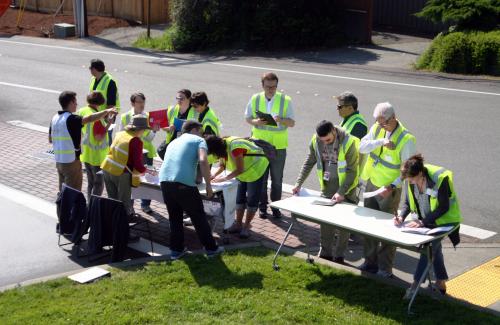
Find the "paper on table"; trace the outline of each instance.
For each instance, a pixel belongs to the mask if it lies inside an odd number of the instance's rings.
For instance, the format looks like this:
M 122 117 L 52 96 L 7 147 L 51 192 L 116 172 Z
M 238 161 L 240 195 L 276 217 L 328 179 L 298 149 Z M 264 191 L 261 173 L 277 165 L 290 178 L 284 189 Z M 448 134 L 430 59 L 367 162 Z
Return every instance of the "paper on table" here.
M 378 195 L 384 191 L 385 189 L 385 187 L 382 187 L 374 191 L 370 192 L 365 192 L 363 193 L 363 197 L 364 199 L 373 197 Z
M 155 184 L 159 184 L 159 176 L 157 175 L 152 175 L 148 173 L 147 172 L 144 176 L 145 181 L 149 183 Z

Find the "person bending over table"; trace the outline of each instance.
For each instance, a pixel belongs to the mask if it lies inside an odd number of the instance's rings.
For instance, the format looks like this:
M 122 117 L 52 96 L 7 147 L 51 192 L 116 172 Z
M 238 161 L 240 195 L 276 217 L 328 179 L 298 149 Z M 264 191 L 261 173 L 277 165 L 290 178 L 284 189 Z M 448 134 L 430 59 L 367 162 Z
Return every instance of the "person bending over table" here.
M 359 163 L 359 139 L 351 135 L 341 128 L 332 124 L 331 122 L 324 120 L 316 126 L 316 134 L 313 135 L 309 145 L 309 152 L 299 174 L 295 186 L 292 191 L 293 195 L 298 195 L 300 188 L 315 165 L 316 166 L 318 179 L 321 189 L 321 195 L 331 199 L 339 203 L 345 201 L 351 203 L 357 204 L 358 200 L 357 192 Z M 338 229 L 338 235 L 334 252 L 333 248 L 335 232 L 335 227 L 327 225 L 321 225 L 320 229 L 321 245 L 319 256 L 323 258 L 337 263 L 344 264 L 345 252 L 347 248 L 349 237 L 349 232 Z
M 239 181 L 238 185 L 236 203 L 236 221 L 227 229 L 228 233 L 239 233 L 240 238 L 246 239 L 250 237 L 249 231 L 251 222 L 257 211 L 265 173 L 269 163 L 262 149 L 251 141 L 243 138 L 233 137 L 234 136 L 223 138 L 212 135 L 206 137 L 208 149 L 208 153 L 212 154 L 221 159 L 221 163 L 220 167 L 212 177 L 212 182 L 216 183 L 226 181 L 236 177 Z M 219 176 L 225 168 L 231 173 L 225 176 Z M 245 223 L 243 223 L 243 218 L 246 210 L 246 216 Z
M 452 172 L 442 167 L 428 164 L 424 164 L 424 158 L 419 154 L 410 157 L 401 168 L 401 178 L 405 180 L 406 196 L 400 215 L 393 218 L 396 225 L 401 225 L 410 212 L 418 213 L 418 220 L 411 221 L 404 226 L 408 227 L 424 227 L 433 228 L 437 226 L 448 225 L 456 225 L 460 223 L 462 219 L 457 196 L 453 184 L 453 176 Z M 433 267 L 436 278 L 436 288 L 444 295 L 446 292 L 446 281 L 448 277 L 444 262 L 441 243 L 441 238 L 432 242 Z M 418 282 L 427 266 L 428 260 L 424 254 L 421 254 L 414 276 L 414 281 L 411 287 L 407 291 L 404 298 L 409 299 L 417 288 Z M 460 241 L 458 228 L 449 235 L 450 239 L 455 247 Z

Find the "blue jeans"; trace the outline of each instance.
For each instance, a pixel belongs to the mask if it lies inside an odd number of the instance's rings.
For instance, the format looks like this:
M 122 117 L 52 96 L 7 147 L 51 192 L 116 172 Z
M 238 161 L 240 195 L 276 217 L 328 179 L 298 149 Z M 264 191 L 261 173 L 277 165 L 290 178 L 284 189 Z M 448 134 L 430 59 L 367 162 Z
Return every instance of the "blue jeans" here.
M 236 209 L 246 209 L 250 212 L 256 212 L 258 208 L 259 200 L 262 190 L 262 185 L 264 181 L 264 174 L 257 180 L 253 182 L 243 182 L 239 181 L 237 192 L 236 203 Z
M 270 162 L 269 166 L 264 175 L 264 180 L 262 186 L 262 192 L 260 197 L 259 210 L 264 213 L 267 209 L 268 202 L 267 187 L 267 183 L 269 175 L 271 176 L 271 184 L 270 197 L 271 201 L 277 201 L 281 200 L 282 192 L 282 188 L 283 176 L 287 152 L 286 153 L 286 149 L 277 149 L 277 154 L 276 159 Z M 273 213 L 279 212 L 279 210 L 272 208 Z
M 444 263 L 444 259 L 442 251 L 441 238 L 432 242 L 433 269 L 437 280 L 448 280 L 448 275 Z M 428 259 L 427 255 L 422 253 L 419 260 L 414 276 L 414 281 L 417 282 L 421 277 L 428 263 Z

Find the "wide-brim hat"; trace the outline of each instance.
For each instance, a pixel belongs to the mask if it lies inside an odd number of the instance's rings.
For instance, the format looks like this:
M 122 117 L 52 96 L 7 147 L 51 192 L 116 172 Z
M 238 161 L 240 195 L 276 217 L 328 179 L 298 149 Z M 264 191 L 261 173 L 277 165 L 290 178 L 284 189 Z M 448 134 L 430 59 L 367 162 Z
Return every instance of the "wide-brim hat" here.
M 138 114 L 133 116 L 130 123 L 123 128 L 128 131 L 133 131 L 150 129 L 147 118 L 142 115 Z

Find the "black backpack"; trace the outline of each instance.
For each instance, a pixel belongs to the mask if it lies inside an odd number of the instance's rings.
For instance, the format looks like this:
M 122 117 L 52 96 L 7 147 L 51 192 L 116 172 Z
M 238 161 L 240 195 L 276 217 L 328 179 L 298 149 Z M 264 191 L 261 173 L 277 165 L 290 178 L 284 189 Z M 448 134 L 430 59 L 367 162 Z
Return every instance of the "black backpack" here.
M 268 142 L 264 140 L 247 137 L 248 138 L 243 138 L 253 143 L 259 147 L 263 150 L 264 154 L 254 154 L 248 153 L 250 154 L 245 154 L 245 156 L 263 156 L 267 158 L 270 162 L 275 160 L 277 157 L 277 151 L 275 147 L 271 144 Z

